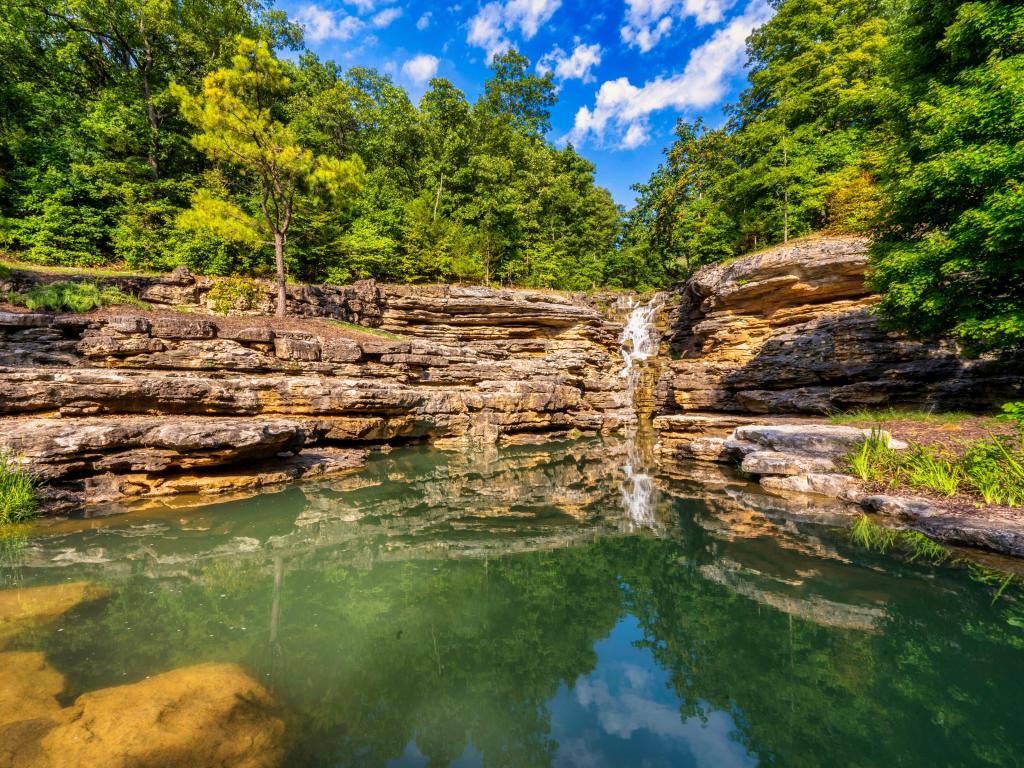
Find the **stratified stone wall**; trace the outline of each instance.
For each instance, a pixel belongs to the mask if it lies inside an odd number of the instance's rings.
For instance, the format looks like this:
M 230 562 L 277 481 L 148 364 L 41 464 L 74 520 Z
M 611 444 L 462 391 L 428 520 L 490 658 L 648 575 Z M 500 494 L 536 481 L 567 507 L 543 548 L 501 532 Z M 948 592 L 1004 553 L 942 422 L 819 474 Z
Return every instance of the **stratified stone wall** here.
M 49 483 L 52 505 L 67 508 L 86 503 L 187 492 L 229 491 L 353 468 L 362 462 L 361 444 L 427 439 L 442 447 L 528 440 L 618 429 L 636 418 L 619 373 L 618 328 L 600 309 L 560 294 L 461 287 L 349 286 L 293 287 L 289 304 L 307 317 L 282 321 L 241 312 L 225 318 L 200 313 L 208 283 L 181 272 L 164 279 L 120 284 L 150 302 L 150 311 L 121 306 L 85 316 L 0 310 L 0 446 L 15 453 Z M 373 332 L 338 324 L 340 320 L 373 322 Z M 170 311 L 170 303 L 180 309 L 191 298 L 196 312 Z
M 670 322 L 673 359 L 658 387 L 662 411 L 719 411 L 763 414 L 816 413 L 895 405 L 927 408 L 981 410 L 1024 396 L 1024 362 L 1020 358 L 967 360 L 953 341 L 917 341 L 883 328 L 872 311 L 877 299 L 864 284 L 867 261 L 867 240 L 847 237 L 810 238 L 737 260 L 728 265 L 705 267 L 680 289 Z

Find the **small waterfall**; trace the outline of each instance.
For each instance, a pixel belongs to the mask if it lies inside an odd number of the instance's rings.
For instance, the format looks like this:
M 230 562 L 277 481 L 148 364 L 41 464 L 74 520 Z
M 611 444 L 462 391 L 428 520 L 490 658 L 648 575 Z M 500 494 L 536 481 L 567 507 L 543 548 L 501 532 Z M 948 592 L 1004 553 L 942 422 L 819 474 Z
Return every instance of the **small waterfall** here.
M 655 318 L 662 305 L 660 294 L 646 303 L 639 303 L 631 297 L 625 302 L 624 307 L 629 313 L 619 339 L 620 351 L 626 366 L 619 375 L 624 378 L 633 378 L 637 370 L 635 363 L 647 360 L 657 355 L 660 342 L 660 335 L 655 322 Z
M 656 369 L 646 362 L 658 357 L 661 337 L 655 320 L 663 305 L 661 294 L 645 303 L 640 303 L 631 297 L 620 306 L 628 313 L 619 341 L 619 350 L 625 365 L 619 375 L 627 381 L 626 391 L 637 418 L 637 424 L 627 437 L 629 442 L 627 463 L 620 468 L 626 478 L 619 488 L 627 518 L 627 525 L 630 529 L 659 528 L 654 512 L 658 494 L 653 477 L 644 470 L 649 466 L 650 431 L 647 419 L 653 407 L 652 383 L 656 375 Z

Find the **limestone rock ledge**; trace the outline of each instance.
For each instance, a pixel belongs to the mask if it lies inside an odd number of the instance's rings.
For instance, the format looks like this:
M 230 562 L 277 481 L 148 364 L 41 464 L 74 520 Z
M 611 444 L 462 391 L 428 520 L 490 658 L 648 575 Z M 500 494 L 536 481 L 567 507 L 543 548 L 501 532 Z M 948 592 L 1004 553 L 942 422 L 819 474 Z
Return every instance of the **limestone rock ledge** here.
M 673 358 L 659 384 L 659 399 L 663 411 L 717 411 L 765 414 L 818 414 L 859 408 L 897 405 L 940 409 L 979 410 L 1024 397 L 1024 360 L 1019 357 L 964 359 L 953 341 L 918 341 L 885 329 L 871 311 L 877 299 L 865 285 L 868 241 L 850 237 L 816 237 L 798 241 L 722 265 L 704 267 L 681 288 L 670 320 Z
M 14 453 L 48 484 L 49 510 L 180 493 L 243 492 L 284 480 L 346 471 L 363 462 L 359 445 L 414 440 L 450 447 L 505 441 L 513 442 L 620 429 L 636 419 L 621 371 L 617 326 L 595 301 L 555 293 L 440 286 L 306 286 L 290 288 L 297 317 L 285 320 L 241 314 L 224 317 L 160 309 L 173 301 L 202 306 L 209 281 L 180 274 L 121 285 L 157 305 L 149 312 L 123 306 L 81 316 L 0 309 L 0 449 Z M 374 332 L 344 324 L 353 321 L 381 327 Z

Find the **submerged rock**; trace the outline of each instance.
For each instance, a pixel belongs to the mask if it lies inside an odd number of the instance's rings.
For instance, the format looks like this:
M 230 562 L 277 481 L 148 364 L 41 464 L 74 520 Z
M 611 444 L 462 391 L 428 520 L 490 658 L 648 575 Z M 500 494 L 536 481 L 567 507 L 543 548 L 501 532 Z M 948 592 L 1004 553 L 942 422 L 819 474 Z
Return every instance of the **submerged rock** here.
M 0 704 L 5 703 L 4 695 L 25 697 L 29 705 L 0 720 L 0 761 L 11 768 L 276 768 L 283 762 L 285 725 L 274 700 L 266 690 L 238 665 L 210 663 L 175 670 L 132 684 L 104 689 L 80 695 L 70 707 L 61 709 L 54 698 L 63 688 L 63 678 L 44 663 L 41 654 L 6 654 L 0 658 L 14 666 L 13 682 L 0 683 Z
M 106 596 L 108 590 L 87 582 L 74 582 L 56 585 L 11 589 L 0 591 L 0 650 L 18 635 L 33 628 L 43 627 L 57 619 L 79 604 Z

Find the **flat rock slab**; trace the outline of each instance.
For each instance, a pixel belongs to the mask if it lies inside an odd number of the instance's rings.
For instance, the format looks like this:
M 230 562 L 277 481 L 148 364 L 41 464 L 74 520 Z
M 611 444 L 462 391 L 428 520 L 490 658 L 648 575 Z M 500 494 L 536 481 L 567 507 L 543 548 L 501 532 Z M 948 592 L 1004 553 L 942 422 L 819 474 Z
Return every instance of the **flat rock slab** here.
M 821 424 L 795 425 L 782 424 L 780 425 L 755 425 L 738 427 L 733 434 L 736 440 L 758 444 L 772 451 L 839 458 L 847 455 L 871 436 L 871 430 L 861 429 L 852 427 Z M 907 446 L 893 439 L 887 433 L 882 433 L 891 448 L 898 449 Z
M 115 419 L 92 418 L 76 419 L 20 419 L 0 420 L 0 447 L 14 455 L 38 477 L 49 480 L 106 471 L 128 472 L 135 471 L 154 472 L 229 464 L 245 460 L 265 459 L 283 452 L 297 452 L 305 442 L 306 432 L 303 421 L 281 419 L 132 417 Z

